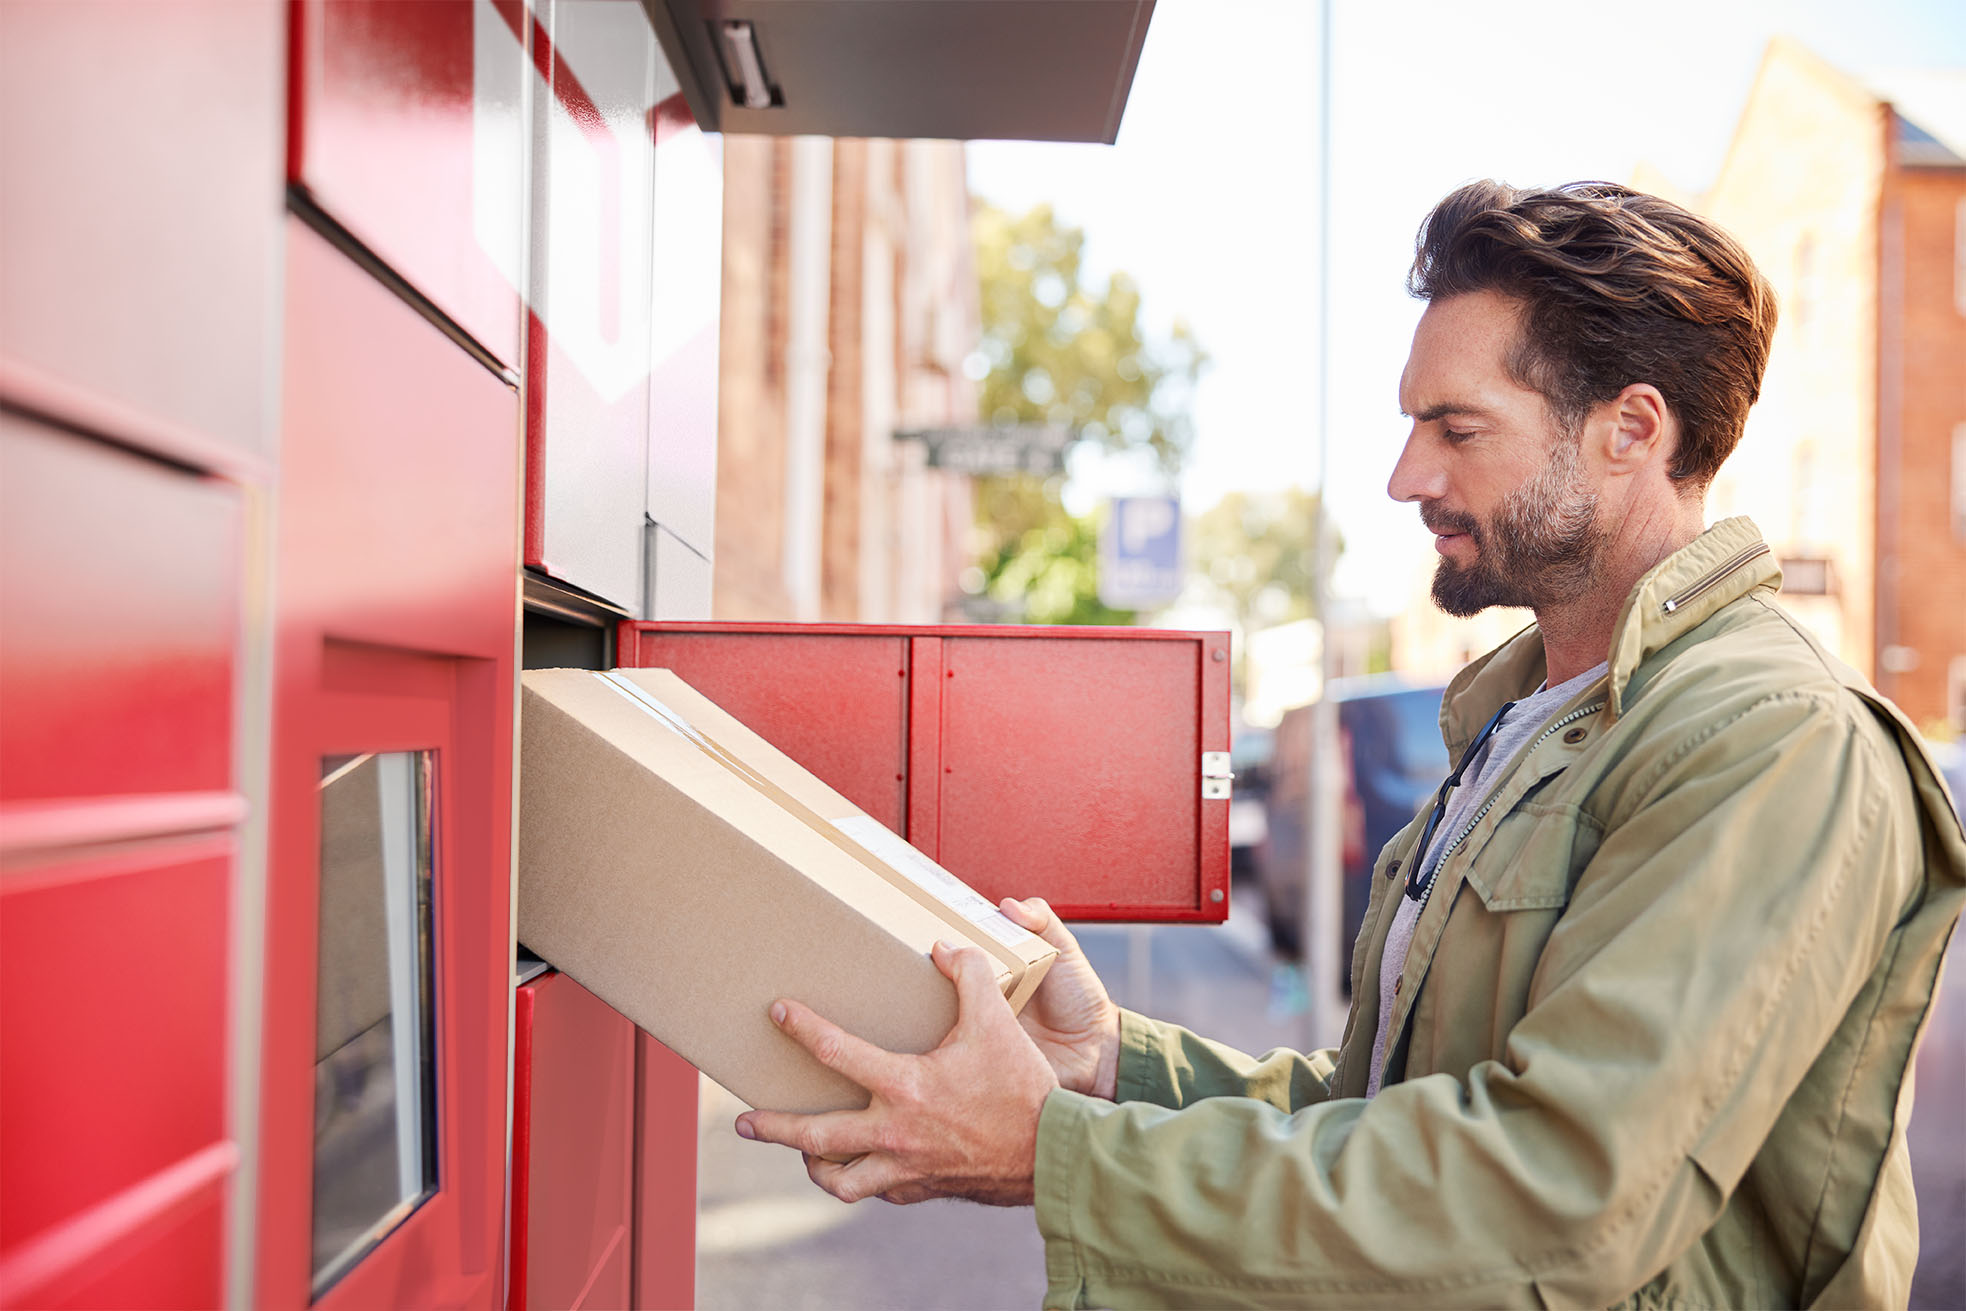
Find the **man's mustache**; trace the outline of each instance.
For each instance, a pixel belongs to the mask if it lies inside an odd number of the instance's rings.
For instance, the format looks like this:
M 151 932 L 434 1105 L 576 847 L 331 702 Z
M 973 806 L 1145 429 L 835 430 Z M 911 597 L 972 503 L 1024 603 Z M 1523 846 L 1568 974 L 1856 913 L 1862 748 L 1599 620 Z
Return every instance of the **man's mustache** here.
M 1423 503 L 1419 511 L 1424 526 L 1437 535 L 1456 534 L 1465 534 L 1479 542 L 1479 525 L 1473 516 L 1464 512 L 1457 512 L 1445 509 L 1433 504 Z

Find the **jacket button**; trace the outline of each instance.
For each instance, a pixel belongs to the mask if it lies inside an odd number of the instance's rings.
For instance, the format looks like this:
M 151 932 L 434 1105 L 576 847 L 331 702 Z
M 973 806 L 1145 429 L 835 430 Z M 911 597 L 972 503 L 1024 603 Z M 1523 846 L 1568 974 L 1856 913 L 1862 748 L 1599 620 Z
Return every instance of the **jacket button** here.
M 1588 734 L 1588 730 L 1581 726 L 1571 728 L 1564 733 L 1562 740 L 1568 744 L 1574 744 L 1583 740 Z
M 1400 867 L 1401 861 L 1395 860 L 1388 864 L 1385 876 L 1389 881 L 1395 878 Z
M 1395 980 L 1394 992 L 1395 996 L 1399 995 L 1403 988 L 1403 976 Z

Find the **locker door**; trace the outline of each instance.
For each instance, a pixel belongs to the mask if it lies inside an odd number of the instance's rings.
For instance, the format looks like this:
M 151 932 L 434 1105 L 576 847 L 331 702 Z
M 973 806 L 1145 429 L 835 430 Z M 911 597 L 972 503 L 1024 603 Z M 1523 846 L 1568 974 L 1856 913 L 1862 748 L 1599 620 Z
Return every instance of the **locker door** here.
M 233 686 L 241 646 L 243 501 L 238 489 L 60 429 L 0 414 L 0 746 L 0 1307 L 214 1305 L 224 1297 L 226 1204 L 238 1156 L 227 1114 L 232 904 L 245 802 L 235 789 Z
M 668 667 L 988 897 L 1043 895 L 1068 919 L 1220 922 L 1228 913 L 1228 767 L 1228 635 L 1127 629 L 994 626 L 911 627 L 633 622 L 620 625 L 617 650 L 624 666 Z
M 0 210 L 0 387 L 15 401 L 117 439 L 161 450 L 189 466 L 262 473 L 273 452 L 272 376 L 279 341 L 268 310 L 277 302 L 282 204 L 280 158 L 286 5 L 279 0 L 92 0 L 88 4 L 10 0 L 0 6 L 0 157 L 6 168 Z
M 517 611 L 518 400 L 509 386 L 297 219 L 289 229 L 283 454 L 275 592 L 278 598 L 256 1304 L 268 1307 L 495 1306 L 500 1282 L 509 930 L 513 654 Z
M 695 1305 L 695 1234 L 697 1191 L 697 1142 L 700 1077 L 696 1069 L 645 1032 L 636 1031 L 635 1213 L 632 1305 L 639 1311 L 685 1311 Z
M 292 8 L 293 50 L 288 176 L 304 194 L 508 368 L 518 368 L 525 195 L 525 103 L 530 27 L 517 0 L 301 0 Z
M 516 995 L 513 1116 L 511 1258 L 507 1305 L 512 1311 L 628 1307 L 631 1303 L 633 1176 L 631 1149 L 636 1122 L 637 1034 L 632 1023 L 566 976 L 551 971 L 520 987 Z
M 655 109 L 675 90 L 642 7 L 619 0 L 549 0 L 536 6 L 531 38 L 538 78 L 534 91 L 531 285 L 527 357 L 526 564 L 635 614 L 642 608 L 650 395 Z
M 650 545 L 647 595 L 642 617 L 653 619 L 708 619 L 710 611 L 716 494 L 717 392 L 722 266 L 722 176 L 717 162 L 678 89 L 657 104 L 651 118 L 655 142 L 655 185 L 650 448 L 647 493 Z

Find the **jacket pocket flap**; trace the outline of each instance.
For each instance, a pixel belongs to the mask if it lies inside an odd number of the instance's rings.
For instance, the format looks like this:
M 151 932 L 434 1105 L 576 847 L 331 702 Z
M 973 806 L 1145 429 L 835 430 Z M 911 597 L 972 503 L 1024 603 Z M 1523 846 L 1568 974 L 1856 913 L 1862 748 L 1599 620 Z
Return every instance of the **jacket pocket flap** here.
M 1530 800 L 1516 807 L 1501 820 L 1475 854 L 1464 878 L 1491 912 L 1560 908 L 1567 903 L 1577 874 L 1596 852 L 1601 835 L 1601 825 L 1573 803 L 1548 803 Z

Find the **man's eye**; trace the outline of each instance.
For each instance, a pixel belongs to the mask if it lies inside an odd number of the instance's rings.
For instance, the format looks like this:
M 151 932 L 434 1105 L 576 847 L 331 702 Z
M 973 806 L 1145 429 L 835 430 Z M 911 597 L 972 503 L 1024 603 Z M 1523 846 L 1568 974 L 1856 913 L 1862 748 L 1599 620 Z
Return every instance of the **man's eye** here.
M 1473 438 L 1475 434 L 1471 432 L 1447 429 L 1443 433 L 1445 440 L 1452 444 L 1461 444 Z

